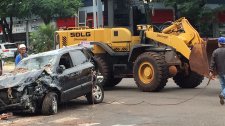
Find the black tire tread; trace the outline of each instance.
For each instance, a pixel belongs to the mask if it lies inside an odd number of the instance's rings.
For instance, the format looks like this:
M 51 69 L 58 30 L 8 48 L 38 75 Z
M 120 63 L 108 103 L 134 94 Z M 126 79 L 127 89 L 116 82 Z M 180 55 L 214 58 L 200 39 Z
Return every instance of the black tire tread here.
M 46 95 L 44 98 L 42 105 L 42 111 L 41 109 L 42 114 L 46 115 L 50 115 L 55 114 L 52 110 L 51 112 L 51 105 L 52 101 L 51 101 L 53 97 L 56 97 L 57 99 L 57 94 L 52 92 L 50 92 L 47 94 Z
M 104 79 L 101 84 L 104 86 L 102 87 L 107 87 L 110 82 L 111 78 L 110 80 L 111 74 L 111 72 L 109 66 L 108 66 L 106 61 L 101 57 L 97 56 L 94 56 L 95 59 L 97 63 L 98 67 L 99 69 L 100 67 L 100 71 L 104 78 Z
M 112 78 L 110 84 L 110 85 L 107 86 L 109 87 L 113 87 L 120 83 L 123 78 Z
M 180 87 L 183 88 L 194 88 L 200 85 L 204 78 L 204 77 L 194 72 L 190 71 L 189 74 L 190 75 L 185 75 L 185 73 L 177 73 L 177 75 L 173 77 L 174 82 Z
M 165 60 L 165 56 L 162 54 L 154 52 L 146 52 L 142 54 L 141 54 L 136 60 L 134 64 L 134 67 L 136 67 L 139 61 L 143 59 L 143 58 L 150 57 L 154 59 L 157 65 L 157 68 L 158 78 L 157 78 L 155 83 L 153 84 L 149 84 L 152 85 L 152 86 L 145 87 L 141 86 L 142 85 L 138 83 L 140 83 L 138 77 L 137 77 L 138 75 L 135 76 L 134 79 L 137 85 L 142 91 L 147 92 L 156 92 L 162 90 L 165 86 L 168 80 L 168 69 L 167 64 Z M 139 69 L 138 68 L 134 68 L 134 74 L 138 74 L 139 73 L 135 73 L 135 69 Z
M 111 69 L 110 68 L 109 63 L 105 62 L 107 61 L 103 59 L 105 58 L 99 56 L 96 56 L 94 57 L 96 62 L 97 62 L 99 68 L 100 67 L 102 75 L 104 76 L 104 79 L 102 83 L 101 83 L 105 89 L 105 87 L 113 87 L 117 85 L 122 79 L 123 78 L 114 78 L 112 73 L 113 73 Z

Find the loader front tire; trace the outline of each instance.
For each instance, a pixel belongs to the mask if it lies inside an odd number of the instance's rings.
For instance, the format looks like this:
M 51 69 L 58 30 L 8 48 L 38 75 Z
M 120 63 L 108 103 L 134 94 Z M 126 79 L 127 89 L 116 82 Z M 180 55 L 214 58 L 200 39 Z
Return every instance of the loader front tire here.
M 163 55 L 159 53 L 151 52 L 147 52 L 142 54 L 136 59 L 133 70 L 134 74 L 134 79 L 137 85 L 141 91 L 146 92 L 161 91 L 159 90 L 163 89 L 167 82 L 168 76 L 168 69 L 167 64 L 166 64 L 164 55 Z
M 201 84 L 201 83 L 204 78 L 204 77 L 192 71 L 191 72 L 190 70 L 188 75 L 184 72 L 177 73 L 177 75 L 173 77 L 174 82 L 180 87 L 183 88 L 194 88 Z

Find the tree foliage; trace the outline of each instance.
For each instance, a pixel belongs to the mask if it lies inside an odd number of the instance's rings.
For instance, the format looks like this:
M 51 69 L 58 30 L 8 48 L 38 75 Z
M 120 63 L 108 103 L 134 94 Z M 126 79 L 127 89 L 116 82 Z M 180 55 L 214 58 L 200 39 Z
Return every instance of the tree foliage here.
M 188 18 L 188 19 L 194 27 L 198 28 L 198 29 L 201 33 L 202 34 L 206 36 L 210 33 L 212 23 L 216 21 L 217 17 L 217 13 L 224 10 L 225 9 L 221 5 L 215 8 L 211 8 L 207 6 L 207 4 L 206 0 L 164 0 L 164 3 L 167 5 L 173 6 L 175 9 L 177 18 L 184 17 Z
M 48 51 L 53 49 L 54 43 L 54 33 L 56 30 L 55 26 L 50 24 L 47 25 L 43 24 L 38 28 L 38 30 L 36 31 L 31 33 L 30 41 L 30 45 L 32 48 L 33 53 L 36 53 Z
M 0 2 L 0 24 L 2 27 L 3 33 L 3 37 L 5 41 L 13 42 L 12 41 L 12 31 L 13 21 L 13 17 L 17 17 L 20 18 L 28 16 L 30 13 L 28 5 L 28 1 L 30 0 L 4 0 Z M 6 19 L 8 18 L 9 20 Z
M 74 15 L 75 13 L 82 4 L 81 0 L 30 0 L 30 4 L 31 12 L 35 15 L 40 16 L 43 20 L 45 24 L 49 24 L 52 19 L 52 18 L 57 17 L 65 17 Z
M 60 17 L 66 17 L 74 15 L 75 13 L 82 4 L 82 0 L 1 0 L 0 5 L 0 25 L 2 26 L 3 32 L 3 37 L 5 41 L 13 42 L 12 41 L 12 31 L 13 21 L 13 17 L 22 18 L 28 18 L 34 15 L 39 17 L 43 20 L 45 24 L 49 24 L 53 18 Z

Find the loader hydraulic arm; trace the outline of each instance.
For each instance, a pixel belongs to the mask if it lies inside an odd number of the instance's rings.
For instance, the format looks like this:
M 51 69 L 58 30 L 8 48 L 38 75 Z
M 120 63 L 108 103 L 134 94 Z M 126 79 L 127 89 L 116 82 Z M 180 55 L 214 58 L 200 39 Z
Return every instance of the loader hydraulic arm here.
M 201 38 L 199 34 L 191 25 L 186 18 L 181 18 L 168 27 L 162 30 L 162 32 L 154 32 L 152 26 L 147 26 L 147 28 L 145 31 L 146 37 L 155 41 L 158 42 L 162 43 L 171 47 L 181 54 L 187 59 L 189 60 L 189 62 L 191 70 L 207 77 L 209 72 L 209 58 L 206 49 L 206 42 Z
M 162 43 L 171 47 L 175 49 L 188 59 L 189 59 L 191 51 L 191 47 L 196 44 L 203 43 L 203 41 L 199 34 L 190 24 L 187 19 L 183 18 L 182 18 L 174 22 L 173 23 L 173 24 L 166 28 L 161 31 L 163 32 L 154 32 L 152 26 L 148 26 L 145 32 L 147 38 L 151 39 L 158 42 Z
M 180 19 L 176 21 L 170 26 L 162 30 L 162 33 L 169 34 L 174 34 L 181 38 L 182 38 L 183 41 L 189 46 L 191 46 L 198 43 L 202 43 L 203 41 L 199 34 L 192 26 L 187 19 L 183 18 Z

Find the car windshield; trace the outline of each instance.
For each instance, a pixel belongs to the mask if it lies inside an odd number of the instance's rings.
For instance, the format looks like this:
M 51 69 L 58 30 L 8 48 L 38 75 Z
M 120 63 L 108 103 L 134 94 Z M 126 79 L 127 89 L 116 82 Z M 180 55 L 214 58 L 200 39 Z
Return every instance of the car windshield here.
M 47 66 L 48 67 L 52 67 L 56 60 L 56 55 L 45 55 L 47 56 L 42 56 L 38 57 L 30 58 L 22 60 L 17 66 L 16 68 L 22 68 L 26 69 L 30 71 L 30 70 L 41 69 Z
M 17 44 L 5 44 L 4 47 L 5 45 L 5 49 L 17 48 L 16 45 Z

